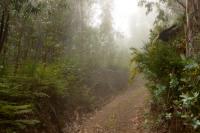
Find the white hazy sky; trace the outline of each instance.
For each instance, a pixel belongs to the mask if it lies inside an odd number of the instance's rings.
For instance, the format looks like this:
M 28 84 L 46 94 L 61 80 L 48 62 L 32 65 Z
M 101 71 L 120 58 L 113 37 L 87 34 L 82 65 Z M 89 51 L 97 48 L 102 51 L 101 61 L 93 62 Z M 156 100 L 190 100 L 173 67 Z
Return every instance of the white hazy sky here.
M 119 31 L 123 33 L 125 37 L 132 38 L 132 43 L 133 47 L 140 48 L 144 45 L 144 42 L 148 40 L 149 34 L 149 30 L 152 28 L 154 20 L 155 20 L 155 13 L 152 13 L 148 15 L 146 15 L 146 9 L 143 7 L 139 7 L 138 4 L 138 0 L 113 0 L 113 13 L 112 11 L 113 17 L 113 23 L 115 30 Z
M 142 26 L 148 27 L 152 27 L 152 23 L 153 23 L 155 17 L 154 16 L 156 15 L 151 14 L 147 16 L 146 13 L 146 9 L 143 7 L 139 7 L 138 4 L 138 0 L 114 0 L 113 12 L 114 26 L 116 30 L 118 30 L 122 31 L 126 34 L 128 35 L 132 34 L 132 31 L 131 26 L 134 25 L 135 25 L 135 28 L 142 28 L 144 27 Z M 140 27 L 141 25 L 142 27 Z
M 136 46 L 134 46 L 139 48 L 142 47 L 145 41 L 147 41 L 149 33 L 149 31 L 152 27 L 155 17 L 155 13 L 151 13 L 151 14 L 147 16 L 146 13 L 146 9 L 143 7 L 139 7 L 138 4 L 138 0 L 113 0 L 112 14 L 113 16 L 113 26 L 115 30 L 121 32 L 127 38 L 131 38 L 133 39 Z M 95 23 L 94 25 L 101 23 L 99 17 L 101 13 L 100 8 L 98 5 L 94 6 L 94 7 L 96 11 L 94 15 Z
M 137 5 L 137 0 L 114 0 L 113 11 L 112 13 L 113 15 L 114 28 L 117 30 L 121 31 L 122 32 L 126 35 L 130 35 L 130 25 L 131 19 L 135 13 L 136 14 L 140 12 L 137 11 L 139 11 L 139 7 Z

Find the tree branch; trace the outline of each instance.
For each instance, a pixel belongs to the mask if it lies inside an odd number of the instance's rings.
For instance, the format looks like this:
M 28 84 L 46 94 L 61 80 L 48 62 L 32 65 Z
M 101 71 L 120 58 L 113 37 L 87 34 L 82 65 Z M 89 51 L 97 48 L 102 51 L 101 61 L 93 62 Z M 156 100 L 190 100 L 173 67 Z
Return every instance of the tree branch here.
M 180 1 L 180 0 L 176 0 L 176 2 L 180 5 L 186 10 L 186 6 L 184 5 L 185 4 Z

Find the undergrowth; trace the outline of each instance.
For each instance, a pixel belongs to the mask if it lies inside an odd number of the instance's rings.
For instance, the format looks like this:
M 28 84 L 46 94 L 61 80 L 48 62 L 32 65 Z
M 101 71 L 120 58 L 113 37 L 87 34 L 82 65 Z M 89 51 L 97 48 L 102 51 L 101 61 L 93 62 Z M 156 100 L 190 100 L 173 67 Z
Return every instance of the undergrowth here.
M 20 69 L 18 73 L 14 74 L 7 73 L 3 66 L 1 68 L 3 73 L 1 74 L 0 79 L 0 132 L 3 133 L 23 132 L 28 132 L 28 133 L 37 131 L 42 132 L 53 132 L 51 133 L 61 132 L 63 126 L 65 122 L 64 119 L 69 120 L 73 115 L 73 111 L 80 107 L 79 111 L 90 111 L 93 107 L 94 98 L 90 94 L 89 89 L 83 86 L 83 84 L 78 66 L 77 66 L 72 63 L 59 63 L 51 65 L 46 66 L 45 64 L 37 64 L 29 62 Z M 67 114 L 66 118 L 62 117 Z M 5 68 L 8 69 L 9 67 Z
M 136 64 L 134 68 L 145 74 L 146 77 L 149 81 L 147 85 L 149 89 L 152 96 L 152 112 L 156 118 L 157 127 L 162 126 L 162 127 L 166 126 L 169 132 L 182 133 L 186 133 L 190 132 L 192 133 L 196 133 L 200 132 L 200 114 L 199 116 L 200 108 L 200 61 L 196 58 L 186 58 L 183 53 L 177 52 L 177 46 L 179 42 L 174 41 L 166 43 L 158 40 L 155 44 L 147 44 L 143 51 L 133 50 L 133 57 L 132 61 Z

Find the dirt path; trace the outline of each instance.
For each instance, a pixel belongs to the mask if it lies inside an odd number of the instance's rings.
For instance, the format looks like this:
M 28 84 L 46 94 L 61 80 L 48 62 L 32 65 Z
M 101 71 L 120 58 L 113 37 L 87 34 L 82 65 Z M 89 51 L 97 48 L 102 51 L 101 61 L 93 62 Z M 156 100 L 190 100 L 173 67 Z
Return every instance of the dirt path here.
M 84 123 L 80 133 L 146 133 L 144 130 L 143 126 L 144 118 L 143 116 L 146 104 L 146 102 L 148 99 L 148 94 L 144 84 L 145 84 L 145 80 L 141 77 L 143 76 L 138 76 L 135 80 L 132 87 L 123 94 L 117 97 L 111 102 L 104 107 L 99 111 L 94 114 L 94 116 Z

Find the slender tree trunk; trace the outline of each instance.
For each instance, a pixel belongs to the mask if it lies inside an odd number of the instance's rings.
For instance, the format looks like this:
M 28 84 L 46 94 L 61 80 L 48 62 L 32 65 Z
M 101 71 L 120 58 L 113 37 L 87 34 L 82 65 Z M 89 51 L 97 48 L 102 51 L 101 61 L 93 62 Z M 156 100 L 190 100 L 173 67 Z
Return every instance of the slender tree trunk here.
M 20 60 L 21 48 L 22 40 L 23 34 L 22 36 L 22 31 L 21 31 L 18 43 L 16 49 L 17 47 L 17 54 L 15 60 L 16 61 L 15 64 L 14 70 L 14 74 L 17 74 L 20 64 Z
M 188 57 L 193 56 L 195 56 L 199 54 L 200 48 L 199 44 L 200 42 L 197 42 L 196 38 L 198 34 L 200 31 L 200 0 L 186 0 L 186 10 L 187 26 L 187 39 L 186 54 Z
M 2 17 L 1 15 L 0 22 L 0 54 L 2 53 L 5 42 L 8 34 L 9 20 L 9 10 L 10 0 L 4 0 L 1 7 L 3 8 L 1 10 L 0 8 L 1 13 Z
M 192 1 L 191 3 L 192 0 L 186 0 L 186 17 L 187 21 L 186 19 L 187 25 L 187 41 L 186 52 L 186 56 L 189 57 L 192 55 L 192 51 L 193 47 L 192 43 L 193 43 L 192 37 L 192 33 L 191 20 L 191 5 Z
M 9 19 L 9 13 L 7 9 L 8 8 L 5 8 L 2 13 L 0 25 L 0 54 L 2 52 L 5 41 L 8 33 Z

